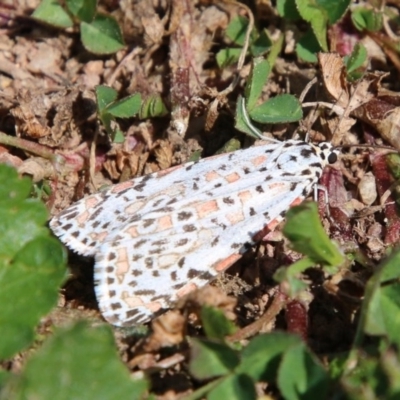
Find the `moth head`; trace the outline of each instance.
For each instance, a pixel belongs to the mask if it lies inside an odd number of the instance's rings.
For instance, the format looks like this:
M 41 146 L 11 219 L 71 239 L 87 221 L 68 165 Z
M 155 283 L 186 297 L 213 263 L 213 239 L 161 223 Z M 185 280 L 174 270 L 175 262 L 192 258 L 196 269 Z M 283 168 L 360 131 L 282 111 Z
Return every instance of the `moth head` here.
M 333 147 L 331 143 L 326 142 L 322 142 L 318 144 L 313 146 L 323 162 L 324 166 L 328 164 L 333 164 L 337 161 L 339 153 L 339 150 Z

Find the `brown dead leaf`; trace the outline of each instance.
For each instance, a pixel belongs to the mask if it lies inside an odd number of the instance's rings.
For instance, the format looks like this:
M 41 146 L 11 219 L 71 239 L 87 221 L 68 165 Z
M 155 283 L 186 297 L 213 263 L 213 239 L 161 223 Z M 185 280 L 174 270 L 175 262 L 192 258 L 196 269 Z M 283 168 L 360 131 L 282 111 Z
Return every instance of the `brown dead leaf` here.
M 23 163 L 18 169 L 19 174 L 29 174 L 32 178 L 33 182 L 38 182 L 45 179 L 55 175 L 55 170 L 53 165 L 50 161 L 43 158 L 35 157 L 31 157 L 23 162 Z
M 186 319 L 178 310 L 171 310 L 152 321 L 152 333 L 146 341 L 144 348 L 145 351 L 152 352 L 157 351 L 163 347 L 175 346 L 182 342 L 185 336 L 186 330 Z
M 162 170 L 169 168 L 172 164 L 173 150 L 171 145 L 169 141 L 164 140 L 160 140 L 155 143 L 154 149 L 153 147 L 153 152 L 159 165 L 159 168 Z
M 0 164 L 7 164 L 16 168 L 17 168 L 22 165 L 23 161 L 22 159 L 18 157 L 11 154 L 10 154 L 9 150 L 2 146 L 0 146 Z
M 25 90 L 21 91 L 18 97 L 19 104 L 9 112 L 14 116 L 16 127 L 18 134 L 32 138 L 40 138 L 39 143 L 52 146 L 59 145 L 66 145 L 73 140 L 77 144 L 81 141 L 73 138 L 79 135 L 75 123 L 78 116 L 75 112 L 77 108 L 81 114 L 80 117 L 85 118 L 85 111 L 87 119 L 88 112 L 90 115 L 94 110 L 87 107 L 88 103 L 82 104 L 81 91 L 77 87 L 72 88 L 66 88 L 49 93 L 43 90 L 31 91 Z
M 387 166 L 385 155 L 380 152 L 371 155 L 370 159 L 376 181 L 378 194 L 381 197 L 385 195 L 387 190 L 391 188 L 394 181 Z M 386 204 L 384 206 L 384 212 L 386 220 L 386 232 L 384 242 L 387 245 L 398 243 L 400 240 L 400 218 L 397 211 L 397 207 L 392 197 L 389 197 Z
M 211 306 L 219 309 L 223 311 L 228 319 L 235 320 L 236 316 L 234 312 L 237 303 L 237 299 L 227 295 L 220 289 L 210 285 L 208 285 L 200 289 L 193 291 L 179 301 L 177 305 L 178 308 L 184 308 L 195 314 L 198 320 L 200 317 L 200 310 L 203 305 Z
M 342 59 L 338 53 L 318 53 L 318 59 L 325 88 L 329 94 L 343 109 L 346 108 L 349 102 L 349 95 L 346 78 L 346 70 Z
M 367 172 L 361 179 L 358 185 L 358 189 L 361 199 L 362 200 L 364 204 L 369 206 L 373 204 L 375 201 L 377 197 L 376 185 L 375 178 L 372 173 L 373 172 Z
M 355 111 L 355 115 L 376 129 L 383 138 L 399 151 L 400 149 L 400 93 L 387 91 L 380 88 L 380 84 L 378 81 L 378 92 L 375 98 L 371 100 Z

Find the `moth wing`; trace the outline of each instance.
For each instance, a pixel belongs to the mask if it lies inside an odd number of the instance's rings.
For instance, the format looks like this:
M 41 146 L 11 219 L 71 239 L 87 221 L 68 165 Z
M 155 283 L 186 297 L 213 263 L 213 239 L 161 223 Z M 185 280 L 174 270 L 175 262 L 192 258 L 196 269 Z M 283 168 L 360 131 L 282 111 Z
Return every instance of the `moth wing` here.
M 95 288 L 100 310 L 105 318 L 114 325 L 127 326 L 146 322 L 161 310 L 169 307 L 185 294 L 208 283 L 219 273 L 234 263 L 246 249 L 245 243 L 252 243 L 254 235 L 267 225 L 272 224 L 289 208 L 294 199 L 301 198 L 305 186 L 299 185 L 291 192 L 292 182 L 288 181 L 279 182 L 264 182 L 258 189 L 254 186 L 247 188 L 247 193 L 239 192 L 234 202 L 224 203 L 225 196 L 220 196 L 212 200 L 214 207 L 210 207 L 210 202 L 204 209 L 205 201 L 189 202 L 167 213 L 157 210 L 132 220 L 106 237 L 95 256 Z M 184 220 L 179 217 L 183 215 L 193 215 Z M 204 215 L 197 215 L 203 209 Z
M 130 180 L 113 186 L 109 189 L 83 198 L 69 207 L 53 218 L 50 222 L 50 226 L 54 233 L 70 248 L 80 254 L 87 256 L 94 256 L 96 250 L 111 231 L 118 230 L 131 216 L 143 215 L 156 209 L 168 206 L 172 202 L 178 202 L 188 196 L 196 197 L 199 193 L 214 189 L 219 180 L 214 178 L 212 171 L 220 171 L 220 178 L 221 184 L 226 184 L 225 178 L 231 174 L 232 166 L 243 165 L 239 172 L 243 175 L 256 173 L 261 167 L 267 168 L 268 160 L 265 154 L 270 154 L 277 148 L 276 144 L 263 146 L 254 147 L 232 153 L 224 154 L 189 163 Z

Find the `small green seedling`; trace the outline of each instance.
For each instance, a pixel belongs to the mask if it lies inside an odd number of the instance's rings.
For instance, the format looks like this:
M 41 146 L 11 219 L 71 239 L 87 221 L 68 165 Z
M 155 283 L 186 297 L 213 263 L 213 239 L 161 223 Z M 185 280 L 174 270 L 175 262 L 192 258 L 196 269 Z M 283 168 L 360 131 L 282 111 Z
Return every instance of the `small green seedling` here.
M 61 28 L 69 28 L 73 27 L 75 22 L 79 23 L 81 38 L 84 47 L 89 51 L 96 54 L 112 54 L 125 47 L 121 30 L 117 22 L 112 16 L 97 12 L 97 0 L 67 0 L 62 4 L 57 0 L 43 0 L 34 12 L 32 16 L 37 19 L 53 26 Z
M 306 256 L 289 267 L 282 267 L 275 273 L 274 278 L 279 282 L 288 282 L 288 295 L 294 297 L 303 290 L 307 288 L 307 284 L 298 277 L 306 269 L 319 264 L 326 272 L 331 274 L 337 272 L 338 268 L 344 264 L 345 259 L 342 253 L 336 245 L 329 239 L 322 226 L 318 213 L 318 208 L 316 202 L 305 202 L 300 205 L 292 208 L 286 213 L 286 223 L 283 229 L 284 235 L 289 239 L 294 250 L 301 253 Z
M 232 46 L 221 50 L 217 54 L 216 58 L 218 65 L 222 68 L 237 62 L 240 56 L 244 44 L 249 22 L 246 18 L 240 16 L 232 19 L 225 32 L 227 38 L 232 42 Z M 263 55 L 271 49 L 272 43 L 267 34 L 266 29 L 258 33 L 254 28 L 250 35 L 249 52 L 253 57 L 257 57 Z
M 245 100 L 240 95 L 237 102 L 235 121 L 236 120 L 235 128 L 254 138 L 263 138 L 261 133 L 252 123 L 250 119 L 263 124 L 270 123 L 272 124 L 294 122 L 300 120 L 303 115 L 301 105 L 295 96 L 287 94 L 279 95 L 262 103 L 257 106 L 257 101 L 260 96 L 271 69 L 269 62 L 262 57 L 258 57 L 253 60 L 252 69 L 245 88 Z
M 296 51 L 299 58 L 307 62 L 317 62 L 317 58 L 316 53 L 320 51 L 328 51 L 327 33 L 329 26 L 339 21 L 345 14 L 351 3 L 350 0 L 329 1 L 301 0 L 277 0 L 277 7 L 278 13 L 287 21 L 302 19 L 308 23 L 310 27 L 305 34 L 301 37 L 296 46 Z
M 119 143 L 124 141 L 124 134 L 118 129 L 113 127 L 116 118 L 130 118 L 137 115 L 142 119 L 166 115 L 167 110 L 159 95 L 153 95 L 142 101 L 142 97 L 140 93 L 136 93 L 119 100 L 117 100 L 118 93 L 115 89 L 102 85 L 96 86 L 96 93 L 98 113 L 99 118 L 105 127 L 107 132 L 111 137 L 113 141 Z

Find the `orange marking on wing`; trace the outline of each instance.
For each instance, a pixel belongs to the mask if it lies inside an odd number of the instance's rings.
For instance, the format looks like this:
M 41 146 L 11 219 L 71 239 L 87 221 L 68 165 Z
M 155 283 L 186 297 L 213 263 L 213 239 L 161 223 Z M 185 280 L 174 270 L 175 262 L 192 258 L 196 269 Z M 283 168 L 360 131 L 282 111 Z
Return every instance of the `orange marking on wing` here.
M 264 155 L 259 155 L 261 156 L 258 156 L 252 159 L 251 162 L 253 165 L 257 167 L 258 166 L 264 163 L 267 159 L 268 158 Z
M 296 206 L 302 203 L 303 199 L 300 197 L 296 198 L 290 205 L 290 207 Z
M 201 219 L 214 212 L 219 210 L 218 203 L 214 200 L 210 200 L 210 201 L 198 204 L 199 205 L 195 206 L 197 212 L 200 219 Z
M 124 248 L 121 248 L 117 249 L 117 260 L 115 263 L 117 268 L 116 272 L 117 278 L 121 283 L 126 273 L 128 272 L 129 268 L 129 264 L 127 250 Z
M 78 225 L 82 225 L 88 220 L 90 215 L 88 211 L 85 211 L 82 213 L 76 218 Z
M 144 202 L 136 201 L 135 202 L 127 206 L 124 210 L 125 214 L 131 215 L 134 214 L 142 208 L 144 204 Z
M 252 198 L 251 192 L 247 190 L 245 190 L 243 191 L 238 193 L 238 196 L 240 200 L 243 205 L 247 202 Z
M 178 169 L 182 168 L 182 166 L 180 165 L 179 165 L 157 172 L 156 177 L 162 177 L 169 174 L 170 173 Z
M 273 220 L 269 223 L 268 223 L 266 227 L 271 231 L 273 231 L 276 227 L 281 221 L 279 219 L 275 219 Z
M 195 284 L 191 282 L 190 282 L 177 291 L 176 294 L 177 298 L 180 298 L 198 289 L 198 286 Z
M 160 302 L 155 302 L 145 303 L 140 296 L 129 296 L 126 291 L 122 294 L 122 298 L 123 302 L 127 304 L 129 308 L 136 308 L 142 306 L 154 313 L 158 311 L 162 308 L 162 306 Z
M 168 268 L 177 263 L 178 259 L 179 260 L 177 255 L 173 254 L 160 254 L 158 258 L 158 266 L 161 270 L 162 269 Z
M 269 189 L 279 188 L 280 187 L 285 187 L 286 185 L 285 183 L 277 182 L 276 183 L 272 183 L 268 185 Z
M 240 179 L 240 178 L 239 174 L 235 173 L 231 173 L 233 174 L 227 175 L 225 179 L 226 179 L 228 183 L 232 183 Z
M 85 207 L 86 209 L 90 209 L 94 207 L 101 202 L 101 200 L 95 197 L 90 197 L 86 199 L 85 200 Z
M 172 227 L 172 220 L 170 216 L 168 215 L 164 215 L 166 216 L 163 216 L 158 219 L 158 223 L 157 232 L 158 232 L 169 229 Z
M 226 217 L 232 225 L 236 224 L 244 220 L 244 216 L 242 211 L 237 211 L 239 212 L 231 213 L 227 214 Z
M 136 227 L 135 226 L 131 226 L 133 227 L 130 227 L 124 231 L 126 233 L 133 238 L 138 237 L 139 235 L 139 234 Z
M 111 193 L 118 193 L 121 191 L 134 186 L 134 185 L 132 181 L 127 181 L 116 185 L 111 189 Z
M 229 256 L 226 259 L 219 261 L 212 266 L 212 268 L 219 272 L 225 271 L 227 269 L 238 260 L 242 257 L 240 254 L 233 254 Z
M 207 173 L 206 172 L 205 178 L 207 182 L 210 182 L 214 180 L 219 178 L 221 176 L 215 171 L 211 171 Z
M 128 307 L 133 308 L 141 306 L 145 305 L 144 304 L 143 300 L 140 297 L 136 296 L 129 296 L 128 291 L 127 293 L 126 291 L 122 293 L 121 296 L 122 301 L 128 305 Z
M 92 239 L 94 241 L 103 242 L 106 237 L 108 236 L 108 232 L 104 231 L 103 232 L 91 234 L 89 235 Z
M 158 312 L 162 307 L 162 306 L 160 302 L 152 302 L 145 304 L 145 307 L 153 313 Z

